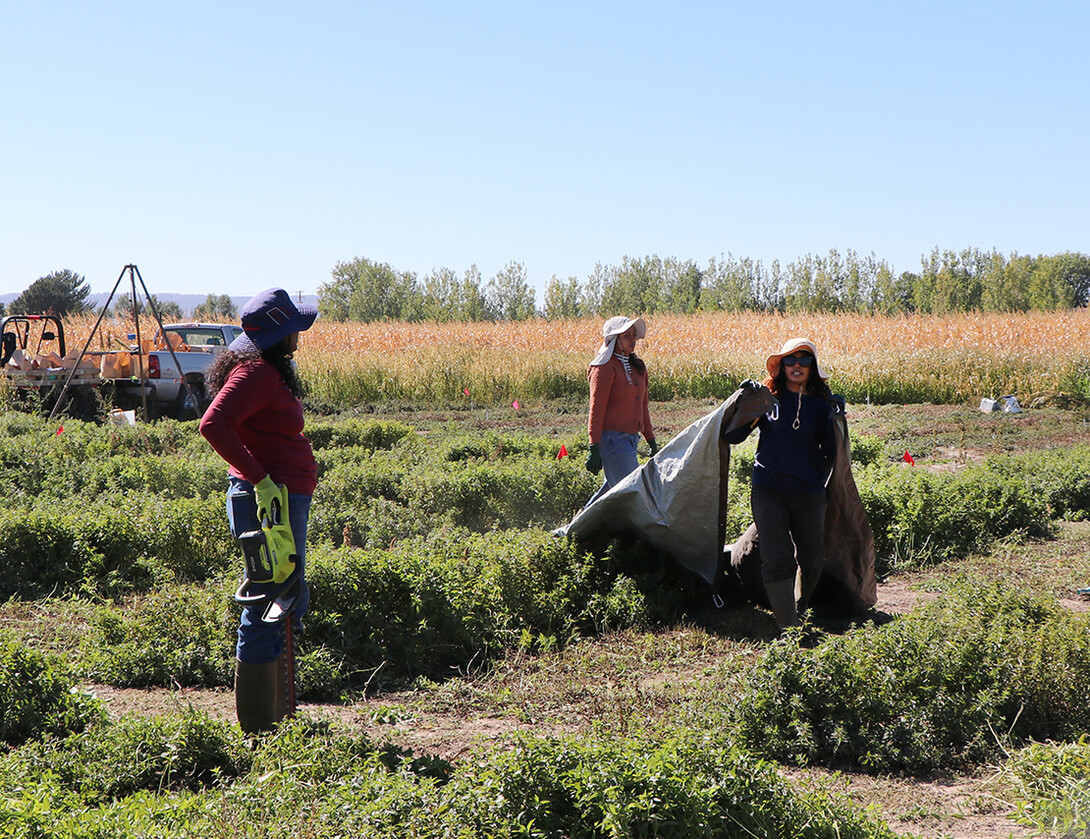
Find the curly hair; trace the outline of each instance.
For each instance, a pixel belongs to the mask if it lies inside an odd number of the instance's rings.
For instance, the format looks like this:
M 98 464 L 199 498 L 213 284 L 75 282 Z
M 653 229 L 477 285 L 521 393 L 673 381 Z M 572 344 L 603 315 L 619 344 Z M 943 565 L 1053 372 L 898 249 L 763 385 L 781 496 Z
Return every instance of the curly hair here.
M 205 378 L 211 395 L 215 394 L 223 387 L 233 370 L 242 363 L 259 360 L 264 360 L 276 368 L 291 393 L 298 399 L 302 399 L 305 394 L 304 388 L 292 361 L 292 353 L 289 349 L 288 338 L 263 351 L 238 351 L 228 350 L 218 355 L 207 370 Z

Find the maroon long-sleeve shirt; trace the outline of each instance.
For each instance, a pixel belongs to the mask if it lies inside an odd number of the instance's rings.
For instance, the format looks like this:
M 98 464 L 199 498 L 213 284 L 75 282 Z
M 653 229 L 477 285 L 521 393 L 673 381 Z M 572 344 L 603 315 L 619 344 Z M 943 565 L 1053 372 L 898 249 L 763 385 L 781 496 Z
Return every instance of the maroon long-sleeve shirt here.
M 303 434 L 304 420 L 301 403 L 291 392 L 274 366 L 261 359 L 241 363 L 235 367 L 202 418 L 199 428 L 201 433 L 228 464 L 230 474 L 257 485 L 267 474 L 277 483 L 285 485 L 291 493 L 312 495 L 317 484 L 317 466 L 310 443 Z

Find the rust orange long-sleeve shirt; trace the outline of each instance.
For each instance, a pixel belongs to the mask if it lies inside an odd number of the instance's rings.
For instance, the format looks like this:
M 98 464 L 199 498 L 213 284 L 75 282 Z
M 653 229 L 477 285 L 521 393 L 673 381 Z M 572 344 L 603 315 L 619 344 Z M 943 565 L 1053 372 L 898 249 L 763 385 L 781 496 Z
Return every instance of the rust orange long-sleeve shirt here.
M 627 433 L 642 433 L 647 441 L 655 438 L 650 418 L 648 400 L 648 381 L 646 373 L 640 373 L 635 369 L 631 369 L 632 383 L 627 379 L 622 361 L 615 356 L 603 365 L 588 367 L 588 378 L 590 385 L 590 408 L 588 422 L 588 432 L 591 443 L 599 443 L 603 430 Z

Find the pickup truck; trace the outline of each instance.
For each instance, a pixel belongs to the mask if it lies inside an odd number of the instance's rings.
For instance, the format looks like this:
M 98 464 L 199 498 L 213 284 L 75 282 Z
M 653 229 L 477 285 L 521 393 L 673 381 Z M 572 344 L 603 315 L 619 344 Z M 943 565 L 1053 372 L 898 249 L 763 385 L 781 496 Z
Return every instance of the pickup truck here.
M 103 383 L 112 386 L 115 403 L 126 402 L 138 407 L 147 397 L 149 412 L 181 419 L 200 417 L 210 402 L 204 380 L 205 372 L 217 354 L 226 350 L 230 343 L 242 333 L 242 327 L 232 324 L 192 323 L 163 324 L 165 338 L 157 333 L 142 349 L 132 345 L 128 359 L 118 359 L 123 353 L 116 353 L 114 358 L 104 358 L 101 367 Z M 165 348 L 168 339 L 174 351 Z

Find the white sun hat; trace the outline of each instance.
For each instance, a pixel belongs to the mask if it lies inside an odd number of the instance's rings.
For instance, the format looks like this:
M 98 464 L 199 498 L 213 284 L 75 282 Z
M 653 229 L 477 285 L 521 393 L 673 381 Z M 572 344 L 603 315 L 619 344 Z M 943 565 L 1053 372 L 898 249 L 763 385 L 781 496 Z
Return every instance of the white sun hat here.
M 590 366 L 600 366 L 604 364 L 613 356 L 617 337 L 627 331 L 634 326 L 636 339 L 643 339 L 646 335 L 647 327 L 643 318 L 630 318 L 623 316 L 614 316 L 605 321 L 602 330 L 603 342 L 595 358 L 591 361 Z

